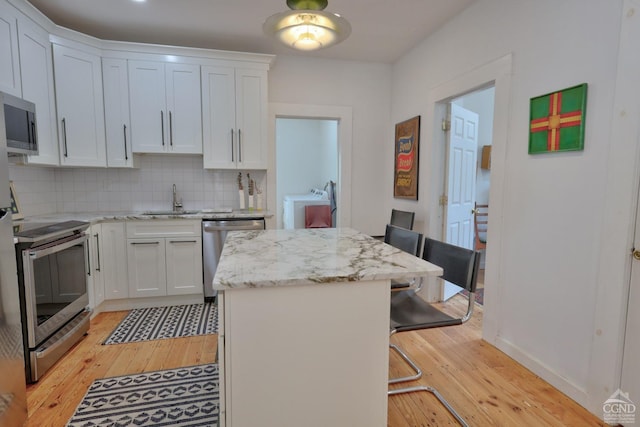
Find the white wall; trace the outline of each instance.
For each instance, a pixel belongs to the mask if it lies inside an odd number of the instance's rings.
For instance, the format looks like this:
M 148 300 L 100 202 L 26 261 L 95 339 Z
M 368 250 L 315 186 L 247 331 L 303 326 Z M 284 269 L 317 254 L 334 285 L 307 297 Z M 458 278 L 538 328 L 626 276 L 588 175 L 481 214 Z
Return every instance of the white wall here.
M 617 334 L 620 330 L 595 329 L 597 294 L 600 286 L 621 287 L 621 283 L 598 283 L 601 237 L 608 232 L 604 222 L 606 187 L 612 116 L 623 1 L 574 0 L 554 1 L 479 0 L 394 65 L 392 89 L 392 121 L 398 121 L 417 114 L 426 115 L 431 90 L 508 54 L 512 54 L 512 74 L 508 110 L 506 147 L 492 147 L 505 153 L 505 159 L 494 158 L 499 174 L 492 174 L 490 197 L 492 215 L 502 226 L 492 237 L 499 239 L 499 251 L 487 253 L 487 265 L 497 270 L 490 276 L 496 283 L 487 283 L 486 303 L 495 310 L 485 312 L 485 322 L 497 323 L 497 335 L 486 338 L 600 416 L 593 403 L 606 394 L 615 380 L 610 376 L 606 384 L 593 382 L 589 370 L 608 370 L 617 360 L 602 360 L 599 366 L 590 364 L 596 334 Z M 584 82 L 589 83 L 585 151 L 531 156 L 527 151 L 530 98 Z M 442 172 L 436 159 L 421 156 L 421 185 L 421 200 L 432 200 L 432 184 Z M 430 122 L 421 129 L 426 155 L 435 149 L 435 123 Z M 439 209 L 435 203 L 420 203 L 420 214 L 427 218 L 437 218 Z M 428 224 L 434 233 L 438 228 L 435 221 Z M 393 176 L 390 166 L 385 176 Z M 503 162 L 498 169 L 495 161 Z
M 381 172 L 387 164 L 393 166 L 393 151 L 388 155 L 388 146 L 393 150 L 393 133 L 390 126 L 390 109 L 391 97 L 390 89 L 391 65 L 384 64 L 328 60 L 282 56 L 278 56 L 269 74 L 269 102 L 277 103 L 337 106 L 353 107 L 352 139 L 353 143 L 351 168 L 352 180 L 351 189 L 352 227 L 369 234 L 384 234 L 384 225 L 388 220 L 391 208 L 384 191 L 391 191 L 393 187 L 386 185 L 387 181 L 392 182 L 392 176 L 386 176 Z
M 34 216 L 55 213 L 57 208 L 56 204 L 58 195 L 56 191 L 55 169 L 43 167 L 27 167 L 9 164 L 9 175 L 14 184 L 17 199 L 20 206 L 21 212 L 24 216 Z
M 301 119 L 278 118 L 276 122 L 276 129 L 277 193 L 276 198 L 277 204 L 275 212 L 278 219 L 277 224 L 278 229 L 282 227 L 282 216 L 283 196 L 290 194 L 307 194 L 312 187 L 322 189 L 329 180 L 337 181 L 338 172 L 337 167 L 337 121 Z

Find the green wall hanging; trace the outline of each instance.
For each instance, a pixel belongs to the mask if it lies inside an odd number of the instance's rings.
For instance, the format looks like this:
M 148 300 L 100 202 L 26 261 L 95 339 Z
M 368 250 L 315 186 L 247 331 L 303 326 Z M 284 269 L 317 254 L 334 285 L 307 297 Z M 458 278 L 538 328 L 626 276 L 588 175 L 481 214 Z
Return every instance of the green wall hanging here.
M 584 150 L 584 135 L 586 111 L 587 83 L 530 99 L 530 121 L 529 144 L 529 154 Z

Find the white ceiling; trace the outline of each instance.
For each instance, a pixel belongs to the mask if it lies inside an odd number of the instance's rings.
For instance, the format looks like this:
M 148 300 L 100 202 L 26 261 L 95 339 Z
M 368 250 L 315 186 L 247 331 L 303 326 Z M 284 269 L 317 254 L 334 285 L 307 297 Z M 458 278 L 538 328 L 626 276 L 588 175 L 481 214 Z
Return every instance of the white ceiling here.
M 226 50 L 276 54 L 291 54 L 340 59 L 392 63 L 447 21 L 476 0 L 330 0 L 326 11 L 339 13 L 352 24 L 352 33 L 348 39 L 335 46 L 310 53 L 301 53 L 283 46 L 263 35 L 262 26 L 265 19 L 271 15 L 288 9 L 285 0 L 148 0 L 144 2 L 135 2 L 131 0 L 27 0 L 57 24 L 103 39 L 195 47 Z

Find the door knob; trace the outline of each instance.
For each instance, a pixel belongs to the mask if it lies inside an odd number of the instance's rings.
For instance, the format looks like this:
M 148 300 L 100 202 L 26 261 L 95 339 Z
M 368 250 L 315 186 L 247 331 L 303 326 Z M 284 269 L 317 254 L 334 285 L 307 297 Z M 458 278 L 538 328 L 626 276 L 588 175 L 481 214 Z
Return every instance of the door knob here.
M 640 260 L 640 250 L 634 249 L 633 252 L 633 256 L 636 260 Z

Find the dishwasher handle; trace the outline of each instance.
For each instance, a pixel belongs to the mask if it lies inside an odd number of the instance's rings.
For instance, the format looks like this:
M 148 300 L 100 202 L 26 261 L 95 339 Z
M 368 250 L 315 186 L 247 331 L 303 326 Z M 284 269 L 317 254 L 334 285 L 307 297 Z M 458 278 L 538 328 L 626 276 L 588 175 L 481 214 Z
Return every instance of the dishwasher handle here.
M 264 222 L 260 221 L 203 221 L 203 232 L 226 231 L 251 230 L 264 230 Z

